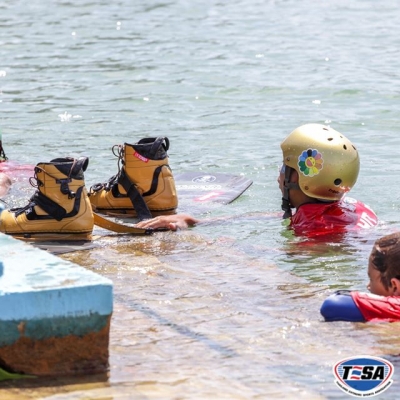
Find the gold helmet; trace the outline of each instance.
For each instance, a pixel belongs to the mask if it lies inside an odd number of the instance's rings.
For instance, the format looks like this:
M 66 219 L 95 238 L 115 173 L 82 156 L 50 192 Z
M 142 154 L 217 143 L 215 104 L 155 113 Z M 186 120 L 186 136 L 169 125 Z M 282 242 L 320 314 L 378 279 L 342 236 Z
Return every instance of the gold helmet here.
M 358 176 L 360 165 L 358 151 L 350 141 L 343 135 L 330 127 L 319 124 L 307 124 L 299 127 L 292 131 L 286 139 L 281 143 L 281 147 L 283 154 L 283 163 L 297 171 L 299 176 L 299 189 L 308 196 L 312 198 L 331 201 L 340 200 L 355 184 Z

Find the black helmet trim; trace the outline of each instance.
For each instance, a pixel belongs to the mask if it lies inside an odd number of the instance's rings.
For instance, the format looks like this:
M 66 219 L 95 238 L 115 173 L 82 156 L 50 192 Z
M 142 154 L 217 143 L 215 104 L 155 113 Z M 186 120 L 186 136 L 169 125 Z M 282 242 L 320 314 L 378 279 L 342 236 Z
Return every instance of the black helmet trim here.
M 290 218 L 292 215 L 292 210 L 293 206 L 290 202 L 289 195 L 289 190 L 294 189 L 300 189 L 298 183 L 296 183 L 290 182 L 291 173 L 295 170 L 287 165 L 285 167 L 285 176 L 283 186 L 282 208 L 284 212 L 283 219 Z

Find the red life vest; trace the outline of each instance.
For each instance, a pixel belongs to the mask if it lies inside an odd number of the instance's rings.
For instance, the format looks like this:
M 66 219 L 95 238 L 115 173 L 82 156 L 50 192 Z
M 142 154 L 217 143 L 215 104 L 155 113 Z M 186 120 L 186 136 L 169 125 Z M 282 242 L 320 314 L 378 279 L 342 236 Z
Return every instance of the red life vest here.
M 297 209 L 295 214 L 291 217 L 290 228 L 294 230 L 295 234 L 313 237 L 328 234 L 345 233 L 343 232 L 353 231 L 365 228 L 370 228 L 376 225 L 378 221 L 376 214 L 367 206 L 361 202 L 351 198 L 346 197 L 339 201 L 331 203 L 307 203 L 302 205 Z
M 352 291 L 351 295 L 356 305 L 359 309 L 366 321 L 377 322 L 393 322 L 400 321 L 400 297 L 396 296 L 380 296 L 362 292 Z

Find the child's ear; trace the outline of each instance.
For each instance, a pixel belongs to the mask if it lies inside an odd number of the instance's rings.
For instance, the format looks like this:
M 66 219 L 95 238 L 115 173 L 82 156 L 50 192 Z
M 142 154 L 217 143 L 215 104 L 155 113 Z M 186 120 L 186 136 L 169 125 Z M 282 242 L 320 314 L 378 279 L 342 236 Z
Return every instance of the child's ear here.
M 400 280 L 396 278 L 392 278 L 391 281 L 391 287 L 393 290 L 392 296 L 400 296 Z

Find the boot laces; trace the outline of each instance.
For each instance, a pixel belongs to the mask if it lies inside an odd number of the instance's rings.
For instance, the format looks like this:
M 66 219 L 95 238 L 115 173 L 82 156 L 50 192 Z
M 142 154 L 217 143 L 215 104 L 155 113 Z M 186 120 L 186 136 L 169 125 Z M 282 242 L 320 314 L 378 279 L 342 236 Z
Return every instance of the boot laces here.
M 52 178 L 56 181 L 56 183 L 60 184 L 60 192 L 65 195 L 68 195 L 68 199 L 72 199 L 76 197 L 76 193 L 70 190 L 69 186 L 68 184 L 73 181 L 72 180 L 70 176 L 73 169 L 73 167 L 76 162 L 76 160 L 74 160 L 72 167 L 71 166 L 70 172 L 67 178 L 60 179 L 47 172 L 46 170 L 40 167 L 36 166 L 35 168 L 35 172 L 34 177 L 30 177 L 29 179 L 29 183 L 34 187 L 38 189 L 39 187 L 43 187 L 44 183 L 37 177 L 37 172 L 40 171 Z
M 115 176 L 111 177 L 108 183 L 109 185 L 112 181 L 112 184 L 114 184 L 117 177 L 118 178 L 120 176 L 122 168 L 124 164 L 124 147 L 121 145 L 114 145 L 112 149 L 113 154 L 118 158 L 118 163 L 117 161 L 118 168 L 118 172 Z M 112 185 L 108 186 L 111 188 Z
M 117 161 L 118 169 L 118 173 L 112 176 L 107 182 L 103 183 L 97 183 L 91 186 L 89 192 L 89 194 L 101 191 L 101 190 L 110 191 L 114 185 L 118 183 L 118 179 L 120 175 L 122 170 L 122 166 L 124 165 L 124 149 L 122 145 L 114 145 L 112 148 L 112 152 L 114 156 L 118 158 L 118 163 Z
M 36 205 L 35 198 L 35 194 L 39 193 L 39 188 L 44 186 L 44 184 L 38 177 L 36 173 L 40 171 L 54 179 L 58 183 L 60 184 L 60 192 L 68 196 L 69 199 L 72 199 L 76 197 L 76 193 L 70 190 L 68 185 L 72 180 L 69 174 L 68 178 L 63 179 L 59 179 L 52 175 L 47 172 L 47 171 L 40 167 L 36 166 L 34 171 L 34 176 L 29 178 L 29 182 L 31 186 L 37 189 L 36 193 L 30 198 L 28 203 L 26 206 L 13 208 L 10 211 L 14 212 L 16 216 L 17 216 L 25 212 L 27 214 L 31 213 Z M 75 159 L 70 171 L 70 175 L 76 161 Z

